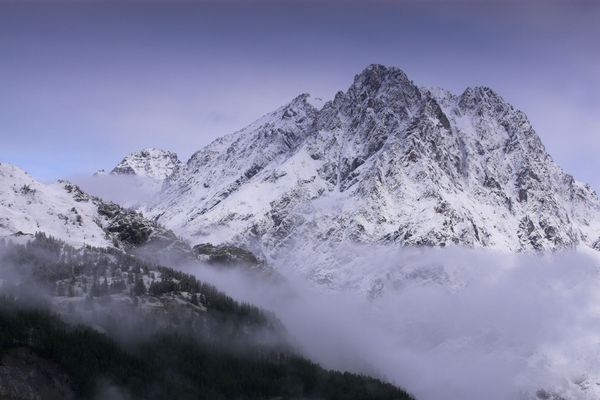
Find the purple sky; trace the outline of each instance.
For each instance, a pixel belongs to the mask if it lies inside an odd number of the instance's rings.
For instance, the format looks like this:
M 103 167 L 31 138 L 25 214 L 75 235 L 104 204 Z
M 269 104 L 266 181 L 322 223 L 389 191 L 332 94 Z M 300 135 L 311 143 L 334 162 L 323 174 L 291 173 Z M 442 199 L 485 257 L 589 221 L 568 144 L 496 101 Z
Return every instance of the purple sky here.
M 237 130 L 303 92 L 326 97 L 349 86 L 354 75 L 371 62 L 401 67 L 418 85 L 443 87 L 459 94 L 466 86 L 489 85 L 527 114 L 553 157 L 568 171 L 599 189 L 600 151 L 600 7 L 597 2 L 507 1 L 289 1 L 151 2 L 139 0 L 113 2 L 88 0 L 76 2 L 0 0 L 0 160 L 15 163 L 44 181 L 113 167 L 125 153 L 144 147 L 162 147 L 178 152 L 183 160 L 216 137 Z

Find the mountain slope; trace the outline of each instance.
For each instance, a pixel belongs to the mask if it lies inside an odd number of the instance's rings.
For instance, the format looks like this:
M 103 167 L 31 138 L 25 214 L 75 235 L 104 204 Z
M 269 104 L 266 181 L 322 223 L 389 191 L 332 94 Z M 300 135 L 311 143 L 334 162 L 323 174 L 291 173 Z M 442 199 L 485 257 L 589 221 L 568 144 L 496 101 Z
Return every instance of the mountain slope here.
M 498 248 L 512 251 L 557 249 L 582 244 L 594 246 L 600 236 L 600 201 L 590 187 L 575 180 L 552 160 L 526 117 L 488 87 L 469 88 L 458 96 L 439 89 L 418 88 L 400 69 L 371 65 L 359 74 L 346 92 L 340 92 L 320 109 L 313 107 L 305 94 L 238 132 L 218 139 L 197 153 L 168 179 L 158 201 L 152 206 L 151 213 L 158 221 L 194 242 L 236 242 L 260 248 L 266 255 L 276 255 L 279 248 L 290 245 L 318 246 L 325 241 L 352 241 L 441 246 L 452 244 Z
M 0 236 L 19 234 L 33 234 L 39 231 L 58 238 L 76 247 L 87 245 L 98 247 L 115 247 L 127 250 L 144 246 L 156 250 L 170 250 L 182 252 L 191 251 L 185 243 L 179 240 L 175 234 L 154 222 L 148 220 L 138 213 L 84 193 L 78 186 L 62 181 L 52 184 L 44 184 L 35 180 L 25 172 L 17 167 L 4 163 L 0 163 Z

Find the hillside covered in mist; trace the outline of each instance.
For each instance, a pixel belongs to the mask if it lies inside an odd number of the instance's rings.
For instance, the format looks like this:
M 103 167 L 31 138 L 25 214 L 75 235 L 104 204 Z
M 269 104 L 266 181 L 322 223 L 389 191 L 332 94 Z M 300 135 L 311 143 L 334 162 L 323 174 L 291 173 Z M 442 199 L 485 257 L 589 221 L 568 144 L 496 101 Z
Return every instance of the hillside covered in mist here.
M 9 399 L 92 398 L 157 399 L 171 398 L 184 399 L 301 399 L 410 399 L 409 395 L 394 386 L 372 378 L 326 370 L 300 356 L 286 330 L 274 315 L 247 304 L 240 303 L 190 275 L 144 261 L 115 250 L 91 248 L 76 249 L 58 240 L 37 233 L 34 239 L 16 243 L 17 239 L 0 241 L 0 360 L 0 397 Z

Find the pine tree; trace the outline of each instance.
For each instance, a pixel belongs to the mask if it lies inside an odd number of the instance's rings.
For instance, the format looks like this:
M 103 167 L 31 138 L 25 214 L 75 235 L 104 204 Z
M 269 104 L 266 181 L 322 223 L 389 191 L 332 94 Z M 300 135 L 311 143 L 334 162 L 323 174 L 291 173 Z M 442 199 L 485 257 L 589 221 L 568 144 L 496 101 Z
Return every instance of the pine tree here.
M 59 281 L 56 285 L 56 292 L 57 296 L 61 297 L 65 296 L 65 288 L 63 282 Z
M 142 278 L 138 278 L 135 283 L 134 287 L 133 288 L 133 294 L 136 296 L 141 296 L 146 294 L 146 287 Z
M 100 296 L 101 292 L 100 287 L 97 281 L 95 279 L 94 281 L 91 288 L 90 293 L 91 296 L 96 297 Z
M 109 294 L 109 287 L 108 282 L 106 277 L 105 277 L 102 284 L 100 288 L 100 294 L 103 296 Z
M 75 297 L 75 288 L 73 283 L 70 283 L 68 287 L 68 291 L 67 293 L 68 297 Z

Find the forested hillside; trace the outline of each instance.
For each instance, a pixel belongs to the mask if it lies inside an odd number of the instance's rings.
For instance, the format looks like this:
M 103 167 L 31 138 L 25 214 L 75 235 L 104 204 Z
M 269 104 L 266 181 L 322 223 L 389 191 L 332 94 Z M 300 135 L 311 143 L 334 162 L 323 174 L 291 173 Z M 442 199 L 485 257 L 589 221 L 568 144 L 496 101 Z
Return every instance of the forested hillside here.
M 35 239 L 19 244 L 9 241 L 0 242 L 0 273 L 2 298 L 0 304 L 0 398 L 91 398 L 98 396 L 150 399 L 176 398 L 181 399 L 410 399 L 405 392 L 379 380 L 351 374 L 325 370 L 298 355 L 280 322 L 273 316 L 249 304 L 242 304 L 189 275 L 143 261 L 119 251 L 93 248 L 75 249 L 58 240 L 37 233 Z

